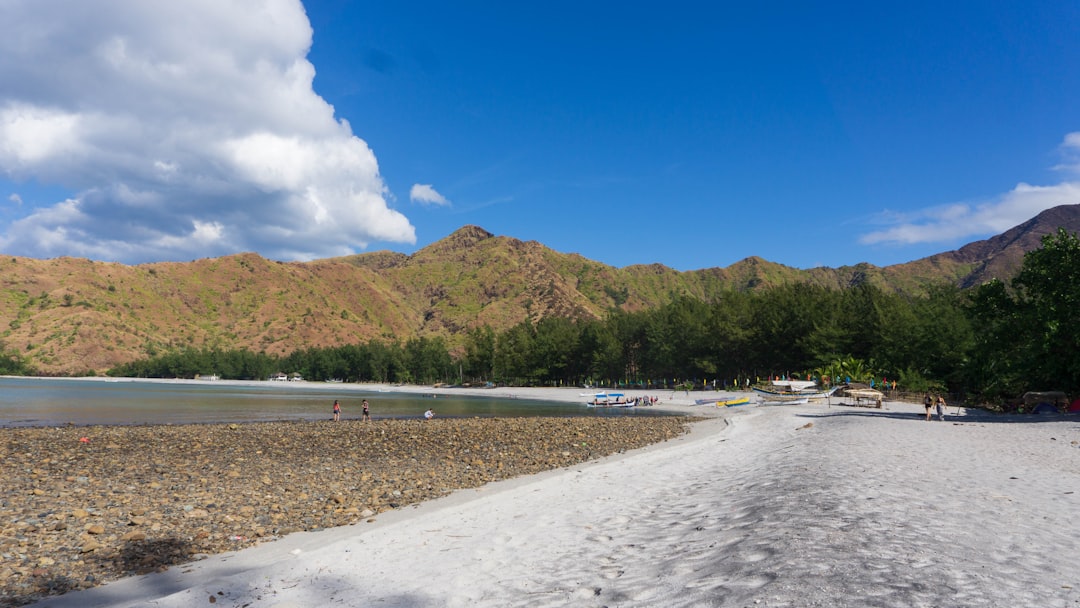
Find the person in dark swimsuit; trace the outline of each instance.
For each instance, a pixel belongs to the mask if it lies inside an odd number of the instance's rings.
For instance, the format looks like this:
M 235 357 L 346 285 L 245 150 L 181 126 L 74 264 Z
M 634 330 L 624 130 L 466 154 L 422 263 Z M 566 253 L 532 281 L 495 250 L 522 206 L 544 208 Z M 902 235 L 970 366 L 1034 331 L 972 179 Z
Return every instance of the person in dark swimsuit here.
M 362 420 L 370 421 L 369 404 L 366 399 L 362 401 Z

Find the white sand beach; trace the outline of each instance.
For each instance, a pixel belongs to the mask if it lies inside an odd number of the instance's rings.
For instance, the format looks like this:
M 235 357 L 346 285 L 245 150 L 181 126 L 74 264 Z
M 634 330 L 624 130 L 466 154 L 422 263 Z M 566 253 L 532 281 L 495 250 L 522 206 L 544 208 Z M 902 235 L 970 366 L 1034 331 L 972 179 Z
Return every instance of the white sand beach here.
M 885 410 L 823 404 L 721 408 L 698 405 L 667 392 L 661 407 L 714 416 L 678 439 L 576 467 L 493 484 L 377 516 L 373 522 L 289 536 L 267 544 L 40 602 L 49 607 L 158 606 L 162 607 L 461 606 L 1080 606 L 1080 419 L 1059 417 L 994 417 L 963 411 L 944 422 L 924 422 L 921 406 L 887 401 Z M 577 399 L 581 389 L 521 389 L 514 391 L 530 398 Z

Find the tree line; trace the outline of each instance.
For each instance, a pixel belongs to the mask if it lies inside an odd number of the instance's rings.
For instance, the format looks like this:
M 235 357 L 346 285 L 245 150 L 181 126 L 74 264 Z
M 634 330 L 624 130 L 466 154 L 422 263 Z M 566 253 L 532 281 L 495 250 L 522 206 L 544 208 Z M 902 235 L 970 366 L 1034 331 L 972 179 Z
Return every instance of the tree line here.
M 235 379 L 264 379 L 277 372 L 298 373 L 311 380 L 405 383 L 495 383 L 500 385 L 661 387 L 745 385 L 776 376 L 840 379 L 864 382 L 889 379 L 905 391 L 945 391 L 985 402 L 1016 396 L 1027 390 L 1080 391 L 1080 240 L 1063 229 L 1044 238 L 1041 248 L 1026 254 L 1021 272 L 1009 283 L 995 281 L 967 290 L 949 286 L 933 287 L 924 296 L 898 294 L 865 284 L 842 290 L 796 284 L 755 292 L 729 291 L 710 303 L 685 296 L 659 308 L 637 312 L 613 310 L 597 321 L 550 318 L 524 322 L 500 332 L 484 325 L 468 332 L 461 347 L 450 349 L 442 338 L 417 337 L 403 342 L 376 341 L 335 347 L 303 349 L 281 357 L 247 351 L 191 348 L 117 366 L 109 374 L 138 377 L 188 377 L 208 373 Z

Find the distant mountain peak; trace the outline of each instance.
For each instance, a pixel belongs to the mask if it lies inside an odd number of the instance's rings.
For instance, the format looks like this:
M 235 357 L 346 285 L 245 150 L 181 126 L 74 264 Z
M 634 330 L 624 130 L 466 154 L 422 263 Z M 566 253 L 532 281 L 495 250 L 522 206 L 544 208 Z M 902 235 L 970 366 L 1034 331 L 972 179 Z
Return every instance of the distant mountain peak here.
M 452 233 L 444 240 L 451 241 L 455 244 L 468 246 L 473 245 L 480 241 L 492 238 L 495 236 L 481 227 L 473 225 L 466 225 Z
M 1080 204 L 1070 204 L 1046 209 L 1033 218 L 1000 234 L 987 239 L 970 243 L 954 251 L 938 254 L 924 259 L 939 263 L 946 259 L 971 266 L 969 273 L 958 281 L 960 287 L 969 287 L 993 278 L 1007 279 L 1020 270 L 1026 252 L 1040 248 L 1043 236 L 1054 234 L 1061 227 L 1071 233 L 1080 233 Z

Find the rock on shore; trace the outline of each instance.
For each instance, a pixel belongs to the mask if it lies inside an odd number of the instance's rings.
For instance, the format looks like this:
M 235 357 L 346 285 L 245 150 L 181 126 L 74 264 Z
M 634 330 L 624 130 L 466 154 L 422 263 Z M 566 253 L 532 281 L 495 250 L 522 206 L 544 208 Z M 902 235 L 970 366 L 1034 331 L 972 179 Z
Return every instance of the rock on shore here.
M 215 553 L 236 550 L 292 532 L 353 524 L 374 518 L 378 513 L 493 481 L 570 465 L 673 438 L 686 430 L 687 417 L 625 417 L 603 418 L 495 418 L 321 422 L 281 422 L 245 424 L 4 429 L 0 452 L 5 470 L 0 486 L 0 605 L 22 605 L 42 596 L 93 586 L 120 577 L 159 570 Z

